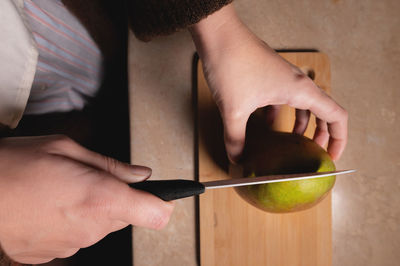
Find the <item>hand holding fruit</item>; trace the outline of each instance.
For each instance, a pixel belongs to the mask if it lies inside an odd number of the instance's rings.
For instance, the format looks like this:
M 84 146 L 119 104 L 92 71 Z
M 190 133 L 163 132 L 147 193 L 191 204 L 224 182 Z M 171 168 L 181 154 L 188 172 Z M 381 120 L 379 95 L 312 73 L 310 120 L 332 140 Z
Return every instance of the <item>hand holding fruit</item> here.
M 232 5 L 228 5 L 207 18 L 192 26 L 191 31 L 193 38 L 203 64 L 204 73 L 215 100 L 220 110 L 224 124 L 225 145 L 231 161 L 237 161 L 243 150 L 245 137 L 246 124 L 250 114 L 260 107 L 287 104 L 297 109 L 294 132 L 302 134 L 307 127 L 310 111 L 317 117 L 317 128 L 313 140 L 322 146 L 329 140 L 328 151 L 331 157 L 336 160 L 341 156 L 347 141 L 347 112 L 319 88 L 304 74 L 296 67 L 286 61 L 282 58 L 264 42 L 255 36 L 239 19 L 236 15 Z
M 94 244 L 109 233 L 125 227 L 130 224 L 157 229 L 166 225 L 173 208 L 172 203 L 167 203 L 152 195 L 141 191 L 131 189 L 125 182 L 137 182 L 147 179 L 152 171 L 146 167 L 128 165 L 85 149 L 70 139 L 63 136 L 44 136 L 42 137 L 5 138 L 0 140 L 0 243 L 3 250 L 14 260 L 24 263 L 43 263 L 53 259 L 71 256 L 81 248 Z
M 279 174 L 287 174 L 335 171 L 335 165 L 326 151 L 317 144 L 306 137 L 296 134 L 269 131 L 267 127 L 259 128 L 263 118 L 257 117 L 257 112 L 251 116 L 248 125 L 248 135 L 242 163 L 244 177 L 249 177 Z M 278 213 L 291 212 L 308 209 L 324 199 L 332 188 L 335 182 L 335 175 L 327 177 L 274 183 L 239 187 L 235 188 L 240 196 L 254 206 L 265 211 Z

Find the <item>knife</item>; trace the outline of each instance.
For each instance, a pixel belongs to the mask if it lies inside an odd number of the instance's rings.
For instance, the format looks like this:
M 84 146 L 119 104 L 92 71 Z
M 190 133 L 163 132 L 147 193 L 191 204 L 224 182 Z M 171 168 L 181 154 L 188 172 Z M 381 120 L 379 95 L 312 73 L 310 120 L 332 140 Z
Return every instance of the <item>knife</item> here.
M 223 180 L 203 182 L 182 179 L 166 180 L 151 180 L 128 184 L 132 188 L 142 190 L 150 193 L 160 198 L 165 201 L 169 201 L 192 196 L 204 193 L 206 189 L 211 189 L 232 187 L 262 184 L 292 181 L 319 178 L 335 175 L 339 175 L 351 173 L 357 171 L 352 169 L 353 170 L 346 170 L 323 172 L 296 174 L 274 175 L 246 178 L 239 178 Z

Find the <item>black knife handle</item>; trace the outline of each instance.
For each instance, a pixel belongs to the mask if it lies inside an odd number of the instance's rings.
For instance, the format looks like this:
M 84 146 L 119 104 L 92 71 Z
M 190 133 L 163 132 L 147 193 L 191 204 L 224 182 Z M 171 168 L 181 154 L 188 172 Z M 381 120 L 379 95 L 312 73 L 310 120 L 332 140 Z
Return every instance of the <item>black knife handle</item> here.
M 165 201 L 169 201 L 177 199 L 201 194 L 205 192 L 205 187 L 202 183 L 195 181 L 180 179 L 173 180 L 153 180 L 134 183 L 129 184 L 130 187 L 148 192 L 160 198 Z

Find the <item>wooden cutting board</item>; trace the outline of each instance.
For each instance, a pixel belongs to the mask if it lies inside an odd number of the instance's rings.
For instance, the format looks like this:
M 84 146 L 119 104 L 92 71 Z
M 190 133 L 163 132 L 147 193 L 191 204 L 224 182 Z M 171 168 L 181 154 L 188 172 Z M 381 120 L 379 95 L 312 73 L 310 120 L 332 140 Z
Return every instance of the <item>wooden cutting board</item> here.
M 308 210 L 289 214 L 272 214 L 264 212 L 250 205 L 240 198 L 232 188 L 208 191 L 199 197 L 200 259 L 202 266 L 258 266 L 262 265 L 275 266 L 328 266 L 332 264 L 331 194 L 318 205 Z M 228 162 L 224 150 L 221 119 L 217 108 L 213 101 L 202 72 L 201 62 L 198 62 L 198 76 L 197 105 L 198 117 L 197 125 L 198 141 L 198 177 L 201 182 L 206 181 L 230 178 Z M 298 66 L 314 80 L 316 84 L 326 91 L 330 93 L 330 66 L 328 57 L 324 54 L 315 52 L 303 52 L 299 53 L 280 53 L 285 59 Z M 294 123 L 294 109 L 284 106 L 274 124 L 275 129 L 282 131 L 291 131 Z M 312 137 L 315 127 L 315 119 L 313 116 L 306 132 L 307 136 Z

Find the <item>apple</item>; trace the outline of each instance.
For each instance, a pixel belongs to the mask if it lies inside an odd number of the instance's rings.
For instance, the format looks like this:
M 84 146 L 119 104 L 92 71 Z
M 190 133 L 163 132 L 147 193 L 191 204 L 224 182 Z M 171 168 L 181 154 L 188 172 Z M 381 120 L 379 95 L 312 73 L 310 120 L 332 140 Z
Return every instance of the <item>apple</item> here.
M 270 132 L 261 137 L 253 139 L 246 140 L 246 146 L 244 154 L 244 159 L 242 164 L 244 176 L 248 178 L 267 175 L 333 171 L 335 170 L 335 166 L 328 153 L 321 147 L 313 141 L 306 137 L 290 133 L 274 132 Z M 329 176 L 327 177 L 294 181 L 290 181 L 249 186 L 237 187 L 236 190 L 240 196 L 251 204 L 258 208 L 268 212 L 280 213 L 291 212 L 307 209 L 315 205 L 328 195 L 335 182 L 335 176 Z

